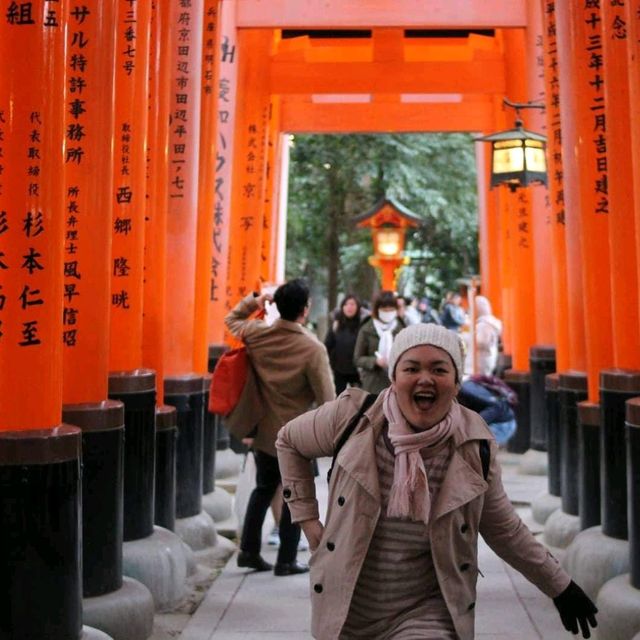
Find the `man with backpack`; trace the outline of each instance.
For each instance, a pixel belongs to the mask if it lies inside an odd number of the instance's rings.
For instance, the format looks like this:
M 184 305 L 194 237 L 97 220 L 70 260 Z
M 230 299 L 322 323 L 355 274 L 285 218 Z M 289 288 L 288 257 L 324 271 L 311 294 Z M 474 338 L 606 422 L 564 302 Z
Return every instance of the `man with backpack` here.
M 283 576 L 306 572 L 309 568 L 296 562 L 300 528 L 292 522 L 289 508 L 284 504 L 279 525 L 280 547 L 275 568 L 260 556 L 262 526 L 272 498 L 281 481 L 276 455 L 275 442 L 279 429 L 286 423 L 310 409 L 313 404 L 320 405 L 335 398 L 333 379 L 325 346 L 304 326 L 310 307 L 309 289 L 302 279 L 294 279 L 279 287 L 273 295 L 254 293 L 244 298 L 225 318 L 225 323 L 232 334 L 244 341 L 264 405 L 264 414 L 258 423 L 253 445 L 256 467 L 256 487 L 250 496 L 245 517 L 237 566 L 263 571 L 274 569 L 275 576 Z M 275 302 L 280 316 L 271 326 L 263 320 L 251 320 L 250 315 L 263 308 L 267 302 Z

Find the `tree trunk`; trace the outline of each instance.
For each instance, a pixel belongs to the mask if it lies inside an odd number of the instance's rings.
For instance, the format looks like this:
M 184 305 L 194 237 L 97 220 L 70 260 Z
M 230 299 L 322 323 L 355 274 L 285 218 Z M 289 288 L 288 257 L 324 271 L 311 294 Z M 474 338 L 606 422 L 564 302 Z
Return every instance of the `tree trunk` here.
M 338 287 L 338 280 L 340 261 L 339 223 L 344 209 L 345 199 L 342 190 L 338 188 L 338 185 L 331 171 L 329 177 L 329 183 L 331 191 L 330 205 L 328 213 L 327 244 L 328 290 L 328 307 L 330 313 L 337 307 Z

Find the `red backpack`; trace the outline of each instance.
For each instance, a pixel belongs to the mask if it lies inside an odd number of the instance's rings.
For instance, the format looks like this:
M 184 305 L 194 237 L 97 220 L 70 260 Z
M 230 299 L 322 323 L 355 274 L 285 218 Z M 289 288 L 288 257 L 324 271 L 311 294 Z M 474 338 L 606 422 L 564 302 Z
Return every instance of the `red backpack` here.
M 249 363 L 246 346 L 242 346 L 224 353 L 218 361 L 212 374 L 208 408 L 211 413 L 227 416 L 237 405 L 247 380 Z

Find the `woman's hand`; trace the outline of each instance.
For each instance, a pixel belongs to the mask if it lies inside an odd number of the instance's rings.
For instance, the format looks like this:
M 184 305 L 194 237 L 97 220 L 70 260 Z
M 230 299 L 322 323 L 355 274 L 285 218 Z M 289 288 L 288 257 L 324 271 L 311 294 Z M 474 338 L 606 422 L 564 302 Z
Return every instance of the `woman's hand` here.
M 577 584 L 572 580 L 567 588 L 559 595 L 553 599 L 554 603 L 560 614 L 565 629 L 576 635 L 581 631 L 583 638 L 591 638 L 589 626 L 595 628 L 597 625 L 595 615 L 598 611 L 595 605 Z
M 377 366 L 383 369 L 386 369 L 388 365 L 387 359 L 382 356 L 378 355 L 376 358 L 376 362 L 375 360 Z
M 313 553 L 317 549 L 323 534 L 324 528 L 319 519 L 311 519 L 300 522 L 300 525 L 309 543 L 310 549 Z

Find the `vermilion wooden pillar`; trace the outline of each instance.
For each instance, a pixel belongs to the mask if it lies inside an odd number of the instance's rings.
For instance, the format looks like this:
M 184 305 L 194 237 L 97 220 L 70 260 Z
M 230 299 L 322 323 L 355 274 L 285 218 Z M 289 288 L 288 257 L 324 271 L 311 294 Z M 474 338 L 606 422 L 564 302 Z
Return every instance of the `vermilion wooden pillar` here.
M 512 294 L 513 314 L 511 319 L 512 335 L 512 356 L 514 369 L 527 371 L 529 367 L 529 349 L 536 341 L 536 325 L 531 321 L 537 313 L 535 287 L 534 262 L 535 240 L 533 232 L 533 210 L 531 205 L 532 191 L 541 187 L 520 188 L 513 193 L 502 187 L 500 194 L 506 200 L 509 211 L 509 227 L 511 231 L 508 240 L 510 246 L 512 267 L 514 275 L 511 288 Z M 508 62 L 506 69 L 506 91 L 510 100 L 519 102 L 526 101 L 527 96 L 526 81 L 526 63 L 525 34 L 523 29 L 512 29 L 504 32 L 504 42 L 505 58 Z M 510 122 L 512 115 L 509 111 L 506 115 L 508 126 L 512 126 Z
M 609 228 L 610 203 L 607 187 L 608 172 L 605 101 L 605 69 L 593 61 L 603 54 L 601 14 L 597 6 L 584 7 L 569 3 L 556 5 L 558 30 L 560 36 L 561 102 L 563 129 L 563 158 L 566 166 L 572 162 L 576 163 L 579 195 L 580 232 L 584 294 L 589 400 L 597 403 L 599 395 L 599 371 L 613 365 Z M 565 99 L 565 91 L 573 94 L 573 99 Z
M 111 291 L 110 370 L 131 371 L 142 364 L 142 337 L 144 224 L 146 204 L 146 176 L 150 26 L 151 0 L 138 0 L 134 3 L 119 2 L 116 59 L 116 113 L 114 133 L 113 197 L 113 237 L 111 269 Z
M 477 186 L 478 192 L 480 268 L 482 292 L 491 302 L 493 311 L 496 316 L 502 318 L 502 302 L 500 260 L 501 249 L 499 225 L 499 216 L 497 204 L 497 191 L 489 189 L 491 170 L 491 147 L 485 143 L 477 143 L 476 149 Z
M 245 88 L 244 98 L 238 105 L 236 115 L 234 157 L 234 175 L 230 248 L 230 262 L 228 278 L 229 290 L 229 301 L 232 307 L 239 299 L 260 287 L 260 252 L 264 214 L 264 197 L 269 108 L 269 96 L 268 75 L 264 71 L 264 66 L 267 62 L 272 38 L 271 30 L 247 30 L 238 33 L 239 58 L 239 85 Z
M 195 301 L 193 370 L 199 373 L 206 373 L 208 369 L 208 316 L 211 294 L 214 216 L 216 151 L 216 124 L 215 61 L 218 8 L 218 0 L 204 0 L 203 44 L 202 59 L 201 84 L 200 144 L 199 153 L 198 208 L 196 269 L 195 278 Z
M 200 514 L 202 501 L 202 447 L 204 412 L 204 378 L 194 373 L 194 354 L 196 347 L 195 314 L 198 210 L 198 175 L 199 169 L 202 81 L 202 45 L 204 10 L 204 0 L 171 0 L 171 62 L 168 214 L 167 219 L 167 302 L 165 310 L 165 369 L 164 392 L 167 403 L 175 406 L 178 431 L 176 469 L 176 528 L 179 534 L 183 519 Z
M 165 321 L 165 375 L 185 374 L 193 371 L 195 300 L 199 147 L 202 45 L 203 0 L 191 0 L 189 8 L 184 8 L 179 0 L 171 0 L 172 18 L 170 110 L 169 171 L 167 234 L 167 254 L 170 261 L 166 273 L 167 297 Z M 181 17 L 182 13 L 187 14 L 186 18 Z
M 66 211 L 64 237 L 65 262 L 63 307 L 63 401 L 65 405 L 103 402 L 108 396 L 110 283 L 113 182 L 112 143 L 114 116 L 114 59 L 117 10 L 114 1 L 110 0 L 91 10 L 82 2 L 71 0 L 68 24 L 66 68 L 67 104 L 82 107 L 74 110 L 68 109 L 65 115 L 65 160 L 64 183 Z
M 560 83 L 558 67 L 558 52 L 556 32 L 555 2 L 544 2 L 543 27 L 546 117 L 549 206 L 549 239 L 551 244 L 553 296 L 552 305 L 554 313 L 556 356 L 556 369 L 561 372 L 570 369 L 570 332 L 584 333 L 583 324 L 570 328 L 569 297 L 567 282 L 567 265 L 565 231 L 566 227 L 565 219 L 564 184 L 562 154 L 562 130 L 560 110 Z
M 269 264 L 267 281 L 276 283 L 280 281 L 278 277 L 278 265 L 284 261 L 283 250 L 280 246 L 280 239 L 281 233 L 286 232 L 286 206 L 281 207 L 281 187 L 283 179 L 283 169 L 286 161 L 285 156 L 288 151 L 288 136 L 277 130 L 274 141 L 275 149 L 273 161 L 271 167 L 271 179 L 272 183 L 271 198 L 271 220 L 272 227 L 270 237 Z M 282 103 L 278 102 L 279 111 Z
M 235 21 L 236 11 L 236 0 L 220 0 L 218 7 L 218 29 L 216 35 L 216 44 L 214 85 L 216 102 L 215 107 L 217 132 L 215 152 L 216 156 L 215 175 L 213 245 L 212 249 L 208 340 L 210 345 L 219 348 L 224 342 L 224 317 L 229 309 L 228 291 L 229 241 L 231 221 L 232 186 L 234 160 L 235 122 L 239 54 Z
M 552 249 L 550 240 L 551 228 L 551 212 L 548 188 L 535 187 L 530 190 L 531 202 L 531 228 L 533 237 L 535 313 L 536 342 L 540 344 L 554 344 L 555 332 L 555 319 L 553 301 L 553 287 L 548 285 L 552 280 Z M 541 3 L 537 0 L 528 0 L 526 4 L 527 10 L 526 47 L 527 67 L 527 100 L 545 103 L 544 59 L 542 30 L 543 28 Z M 546 134 L 546 119 L 544 111 L 537 109 L 529 109 L 523 114 L 526 128 Z
M 576 61 L 574 55 L 574 41 L 571 35 L 571 10 L 568 5 L 561 7 L 555 3 L 555 22 L 557 66 L 554 70 L 558 75 L 559 89 L 559 103 L 562 127 L 561 131 L 562 165 L 562 202 L 564 211 L 567 267 L 567 285 L 569 336 L 569 369 L 587 372 L 587 360 L 584 287 L 582 275 L 583 263 L 581 241 L 582 227 L 579 213 L 581 204 L 580 183 L 576 153 L 578 132 L 575 119 L 578 106 L 578 99 L 576 85 Z
M 280 99 L 276 96 L 271 99 L 270 104 L 268 129 L 267 160 L 264 192 L 264 207 L 263 230 L 261 246 L 260 279 L 264 282 L 274 282 L 275 270 L 275 258 L 271 253 L 277 248 L 273 238 L 277 233 L 277 203 L 274 198 L 275 188 L 276 168 L 279 150 Z
M 171 7 L 167 3 L 153 2 L 151 23 L 149 91 L 150 103 L 148 129 L 147 202 L 145 222 L 145 232 L 142 359 L 143 366 L 156 371 L 157 401 L 159 406 L 163 404 L 165 303 L 166 295 L 166 238 L 168 195 L 168 166 L 169 120 L 171 92 Z
M 499 254 L 500 283 L 501 299 L 501 308 L 504 331 L 503 336 L 504 352 L 511 357 L 514 347 L 513 337 L 514 291 L 513 292 L 514 282 L 513 244 L 510 240 L 513 234 L 514 218 L 510 211 L 508 193 L 501 188 L 494 188 L 490 192 L 495 204 L 496 214 L 498 222 L 499 245 L 500 249 Z M 504 130 L 509 126 L 506 119 L 501 96 L 494 96 L 494 114 L 495 122 L 494 131 Z
M 636 260 L 637 278 L 640 279 L 640 0 L 630 0 L 625 3 L 626 13 L 626 24 L 628 29 L 627 48 L 627 63 L 629 96 L 630 112 L 630 124 L 633 178 L 634 209 L 636 252 Z
M 609 231 L 611 275 L 611 303 L 613 338 L 613 361 L 615 366 L 625 368 L 638 368 L 640 364 L 640 325 L 638 299 L 637 253 L 636 249 L 634 207 L 633 173 L 630 128 L 631 130 L 627 49 L 628 29 L 626 25 L 625 7 L 619 3 L 603 2 L 602 7 L 602 27 L 605 82 L 607 187 L 609 202 Z
M 3 3 L 0 15 L 0 279 L 0 519 L 0 592 L 0 638 L 50 638 L 56 640 L 80 637 L 82 625 L 81 597 L 80 460 L 80 430 L 62 424 L 62 344 L 63 275 L 68 263 L 63 256 L 64 192 L 64 113 L 73 107 L 65 101 L 65 19 L 68 3 L 37 0 L 22 3 Z
M 67 3 L 56 4 L 40 1 L 4 7 L 0 21 L 0 50 L 2 61 L 0 103 L 1 156 L 0 191 L 0 363 L 0 431 L 52 428 L 60 424 L 62 399 L 62 336 L 63 274 L 75 269 L 75 260 L 63 258 L 63 226 L 65 219 L 65 204 L 63 198 L 63 124 L 66 111 L 76 107 L 64 101 L 64 52 L 62 16 Z M 49 7 L 53 13 L 47 18 Z

